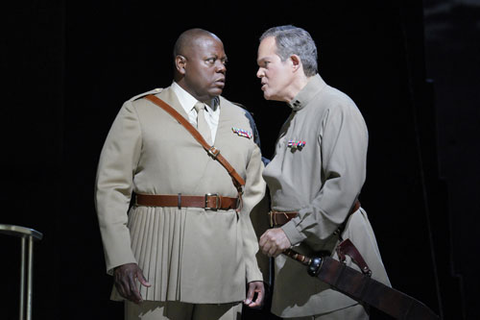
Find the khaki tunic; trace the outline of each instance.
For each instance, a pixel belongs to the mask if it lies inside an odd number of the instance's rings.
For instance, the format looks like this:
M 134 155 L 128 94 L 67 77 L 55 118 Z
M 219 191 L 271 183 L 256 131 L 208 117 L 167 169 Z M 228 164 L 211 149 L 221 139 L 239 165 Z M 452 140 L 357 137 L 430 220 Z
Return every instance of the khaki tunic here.
M 265 169 L 263 175 L 270 189 L 273 209 L 281 211 L 298 211 L 299 215 L 282 227 L 292 244 L 297 246 L 295 250 L 311 256 L 315 251 L 326 250 L 333 252 L 339 238 L 332 234 L 346 218 L 365 181 L 368 134 L 364 119 L 353 101 L 343 93 L 327 85 L 320 76 L 316 75 L 310 79 L 307 85 L 290 103 L 293 112 L 282 128 L 277 142 L 275 156 Z M 275 281 L 272 306 L 273 313 L 283 317 L 307 316 L 329 312 L 353 305 L 357 302 L 332 289 L 321 281 L 311 278 L 303 265 L 281 255 L 275 259 Z M 373 272 L 373 278 L 387 284 L 389 281 L 381 259 L 374 234 L 365 211 L 361 209 L 350 217 L 342 235 L 344 239 L 349 238 L 358 249 Z M 293 145 L 298 141 L 305 142 L 305 147 L 296 148 L 288 145 Z M 346 264 L 358 270 L 360 269 L 348 259 Z M 338 260 L 337 254 L 332 255 Z
M 165 194 L 204 195 L 208 193 L 216 193 L 223 196 L 236 197 L 237 192 L 228 173 L 219 163 L 208 156 L 201 145 L 175 120 L 162 109 L 142 97 L 145 93 L 126 102 L 119 112 L 110 130 L 101 154 L 98 168 L 96 186 L 96 205 L 106 260 L 107 272 L 111 274 L 114 267 L 127 263 L 136 262 L 152 285 L 149 289 L 141 286 L 141 293 L 144 300 L 159 301 L 179 301 L 193 303 L 225 303 L 239 301 L 245 298 L 246 282 L 263 280 L 255 259 L 258 248 L 257 240 L 249 216 L 250 210 L 264 197 L 265 183 L 261 176 L 263 168 L 260 151 L 254 140 L 234 134 L 232 127 L 253 131 L 244 110 L 220 96 L 220 116 L 215 145 L 223 155 L 246 181 L 243 208 L 239 214 L 232 210 L 205 210 L 201 208 L 179 208 L 133 206 L 128 213 L 132 192 L 146 194 Z M 154 93 L 188 119 L 172 90 L 168 89 L 148 92 Z M 119 298 L 114 289 L 113 298 Z

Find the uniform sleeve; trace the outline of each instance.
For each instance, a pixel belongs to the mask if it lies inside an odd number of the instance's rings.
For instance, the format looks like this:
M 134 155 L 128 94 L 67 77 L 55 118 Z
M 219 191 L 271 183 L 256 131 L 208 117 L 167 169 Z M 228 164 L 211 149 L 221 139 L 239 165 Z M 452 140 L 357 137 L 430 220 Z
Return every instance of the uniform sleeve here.
M 253 208 L 250 214 L 251 220 L 258 240 L 264 232 L 270 228 L 268 211 L 270 211 L 270 198 L 267 190 L 264 196 L 260 202 Z M 270 262 L 270 258 L 259 250 L 258 250 L 256 254 L 256 259 L 263 277 L 263 281 L 271 285 Z
M 95 191 L 95 203 L 103 244 L 107 270 L 109 274 L 113 274 L 113 268 L 122 264 L 136 262 L 131 249 L 131 241 L 129 231 L 127 227 L 128 217 L 127 213 L 133 188 L 133 178 L 141 151 L 141 132 L 138 117 L 131 102 L 126 102 L 121 109 L 113 123 L 105 142 L 100 157 L 97 172 Z
M 252 211 L 261 201 L 264 197 L 265 194 L 266 184 L 262 176 L 263 168 L 263 164 L 261 160 L 261 153 L 259 148 L 255 146 L 248 164 L 246 178 L 246 183 L 243 198 L 243 206 L 240 215 L 240 220 L 243 238 L 244 255 L 244 259 L 246 267 L 246 276 L 247 282 L 258 281 L 262 281 L 263 278 L 257 262 L 256 255 L 259 250 L 257 237 L 253 227 L 251 217 L 250 215 Z
M 368 142 L 368 134 L 363 118 L 355 106 L 348 108 L 339 105 L 330 109 L 322 124 L 317 143 L 319 143 L 322 159 L 321 167 L 317 168 L 313 167 L 313 170 L 321 170 L 321 189 L 311 203 L 300 210 L 298 216 L 282 227 L 293 246 L 305 240 L 309 242 L 318 242 L 327 238 L 344 222 L 355 201 L 359 194 L 366 177 L 366 161 Z

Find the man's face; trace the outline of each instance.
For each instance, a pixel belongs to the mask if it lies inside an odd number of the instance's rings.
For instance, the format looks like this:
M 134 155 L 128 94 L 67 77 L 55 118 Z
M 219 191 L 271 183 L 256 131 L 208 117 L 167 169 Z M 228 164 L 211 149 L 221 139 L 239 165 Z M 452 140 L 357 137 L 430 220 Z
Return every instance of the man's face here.
M 287 93 L 290 85 L 292 84 L 293 79 L 293 75 L 290 60 L 288 59 L 282 62 L 280 57 L 276 53 L 276 42 L 274 37 L 267 37 L 261 41 L 258 50 L 257 63 L 259 67 L 257 73 L 257 77 L 261 79 L 262 88 L 261 88 L 264 93 L 264 99 L 269 100 L 283 101 L 287 102 L 290 100 Z
M 200 101 L 207 101 L 221 94 L 225 85 L 226 65 L 227 59 L 222 42 L 216 38 L 208 36 L 202 36 L 194 40 L 185 57 L 186 61 L 184 65 L 184 81 L 187 91 Z

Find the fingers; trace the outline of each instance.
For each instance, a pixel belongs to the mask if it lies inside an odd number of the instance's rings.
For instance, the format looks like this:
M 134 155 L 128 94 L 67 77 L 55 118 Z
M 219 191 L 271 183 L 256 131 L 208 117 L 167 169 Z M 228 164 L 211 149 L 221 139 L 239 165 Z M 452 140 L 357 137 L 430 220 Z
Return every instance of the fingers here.
M 251 304 L 254 297 L 255 291 L 255 287 L 250 284 L 252 283 L 249 283 L 248 287 L 247 296 L 245 300 L 244 299 L 244 304 L 248 305 L 249 306 Z
M 260 291 L 262 292 L 258 292 L 257 299 L 255 299 L 252 303 L 248 305 L 250 308 L 261 307 L 263 304 L 264 295 L 264 291 Z
M 277 244 L 273 241 L 269 240 L 265 242 L 265 243 L 261 248 L 262 253 L 270 257 L 275 257 L 278 250 Z
M 125 298 L 133 302 L 138 304 L 143 301 L 138 287 L 136 283 L 137 278 L 141 284 L 147 287 L 151 286 L 145 278 L 142 271 L 137 264 L 133 263 L 129 263 L 118 267 L 115 270 L 115 285 L 120 295 Z
M 143 300 L 137 286 L 135 282 L 135 278 L 136 278 L 133 274 L 129 274 L 128 280 L 130 289 L 129 295 L 127 298 L 131 301 L 138 304 L 142 302 Z
M 282 253 L 286 249 L 290 248 L 291 244 L 284 232 L 280 227 L 276 229 L 271 229 L 266 231 L 261 237 L 259 241 L 259 245 L 262 252 L 266 255 L 270 257 L 275 257 Z
M 270 252 L 275 250 L 275 244 L 270 233 L 271 230 L 267 230 L 261 237 L 259 241 L 259 245 L 262 252 L 264 254 L 268 256 L 272 256 Z
M 139 269 L 138 268 L 137 277 L 137 278 L 142 285 L 146 287 L 151 287 L 151 285 L 146 279 L 143 274 L 143 272 Z
M 263 285 L 261 290 L 259 289 L 255 291 L 257 295 L 256 296 L 256 297 L 248 306 L 251 308 L 259 307 L 263 305 L 264 295 L 265 297 L 265 291 L 263 287 Z
M 120 266 L 115 269 L 115 274 L 114 272 L 115 280 L 115 286 L 118 292 L 122 297 L 127 298 L 130 294 L 130 286 L 128 278 L 128 274 L 126 266 Z
M 244 301 L 245 305 L 246 305 L 251 308 L 259 307 L 262 306 L 265 293 L 263 282 L 259 281 L 255 281 L 248 284 L 248 288 L 247 297 Z

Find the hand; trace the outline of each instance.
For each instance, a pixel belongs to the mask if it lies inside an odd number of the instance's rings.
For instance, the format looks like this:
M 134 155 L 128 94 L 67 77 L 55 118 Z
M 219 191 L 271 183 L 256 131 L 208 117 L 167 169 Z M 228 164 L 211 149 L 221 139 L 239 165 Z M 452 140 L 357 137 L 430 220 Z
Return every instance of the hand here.
M 150 287 L 151 286 L 145 278 L 142 271 L 136 263 L 128 263 L 115 268 L 114 273 L 115 285 L 117 290 L 121 296 L 139 305 L 143 300 L 135 282 L 135 279 L 138 279 L 141 284 L 146 287 Z
M 281 228 L 268 229 L 260 238 L 259 244 L 261 251 L 266 255 L 270 257 L 275 257 L 282 253 L 285 250 L 291 247 L 291 243 L 285 233 Z
M 264 297 L 265 295 L 265 290 L 264 285 L 262 281 L 255 281 L 248 283 L 248 290 L 246 299 L 244 300 L 244 304 L 251 308 L 258 307 L 262 306 Z

